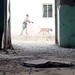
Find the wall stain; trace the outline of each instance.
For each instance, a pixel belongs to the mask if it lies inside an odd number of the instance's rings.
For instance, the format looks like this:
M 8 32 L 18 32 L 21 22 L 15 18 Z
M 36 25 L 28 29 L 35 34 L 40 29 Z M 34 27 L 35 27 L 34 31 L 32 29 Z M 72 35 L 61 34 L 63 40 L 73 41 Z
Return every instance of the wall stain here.
M 75 0 L 60 0 L 60 5 L 66 5 L 75 6 Z

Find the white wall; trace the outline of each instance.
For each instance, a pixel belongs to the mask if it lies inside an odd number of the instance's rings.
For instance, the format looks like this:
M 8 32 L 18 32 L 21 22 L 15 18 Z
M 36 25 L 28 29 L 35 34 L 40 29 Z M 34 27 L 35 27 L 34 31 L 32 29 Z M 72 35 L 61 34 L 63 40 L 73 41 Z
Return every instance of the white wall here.
M 55 28 L 55 6 L 54 8 L 55 4 L 55 0 L 11 0 L 11 30 L 13 31 L 11 31 L 14 36 L 14 34 L 19 35 L 20 34 L 22 27 L 22 23 L 24 19 L 26 14 L 29 14 L 31 20 L 34 21 L 34 24 L 30 24 L 32 25 L 27 27 L 31 27 L 34 28 L 34 31 L 35 30 L 38 30 L 38 27 L 38 26 L 41 27 L 50 27 L 48 28 L 52 27 L 53 29 L 54 30 L 55 30 L 54 26 Z M 53 5 L 53 17 L 51 18 L 43 18 L 42 15 L 43 15 L 42 6 L 43 3 L 49 3 Z M 35 29 L 35 28 L 37 28 L 37 29 Z

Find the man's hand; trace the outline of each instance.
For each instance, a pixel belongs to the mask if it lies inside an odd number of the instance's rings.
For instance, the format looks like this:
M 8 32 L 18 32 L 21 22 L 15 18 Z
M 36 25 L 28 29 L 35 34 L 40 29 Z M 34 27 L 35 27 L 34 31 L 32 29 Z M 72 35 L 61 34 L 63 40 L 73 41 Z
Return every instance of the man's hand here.
M 32 23 L 34 23 L 33 21 Z

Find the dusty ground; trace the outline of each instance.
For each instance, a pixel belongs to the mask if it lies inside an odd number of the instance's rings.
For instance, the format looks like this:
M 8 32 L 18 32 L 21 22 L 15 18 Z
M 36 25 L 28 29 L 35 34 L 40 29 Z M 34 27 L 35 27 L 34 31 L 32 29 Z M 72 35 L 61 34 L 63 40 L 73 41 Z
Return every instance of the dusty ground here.
M 22 35 L 20 38 L 19 36 L 17 40 L 12 40 L 12 43 L 15 50 L 8 50 L 9 52 L 9 54 L 5 54 L 5 52 L 0 52 L 0 75 L 75 75 L 75 67 L 63 68 L 32 68 L 34 67 L 30 68 L 26 67 L 21 65 L 23 61 L 24 62 L 38 60 L 38 59 L 41 60 L 41 59 L 53 61 L 63 61 L 75 63 L 75 49 L 71 48 L 64 48 L 58 47 L 58 46 L 54 44 L 54 40 L 52 43 L 50 39 L 47 38 L 49 37 L 43 38 L 41 36 L 41 39 L 38 37 L 42 42 L 40 42 L 40 41 L 36 39 L 31 41 L 27 38 L 30 36 L 28 36 L 23 39 Z M 44 40 L 44 41 L 41 40 L 45 39 Z M 31 39 L 33 39 L 32 37 Z

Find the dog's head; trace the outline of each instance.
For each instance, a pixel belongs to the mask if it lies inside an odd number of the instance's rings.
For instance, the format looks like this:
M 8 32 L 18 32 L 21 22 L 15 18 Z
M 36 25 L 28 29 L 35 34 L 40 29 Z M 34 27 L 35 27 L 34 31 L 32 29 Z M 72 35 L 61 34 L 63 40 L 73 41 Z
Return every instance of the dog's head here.
M 52 31 L 53 31 L 51 27 L 49 30 Z

